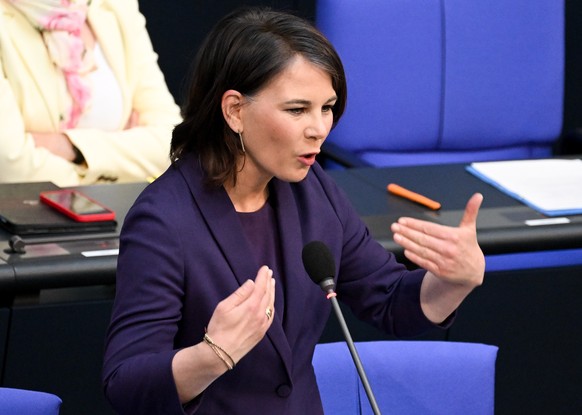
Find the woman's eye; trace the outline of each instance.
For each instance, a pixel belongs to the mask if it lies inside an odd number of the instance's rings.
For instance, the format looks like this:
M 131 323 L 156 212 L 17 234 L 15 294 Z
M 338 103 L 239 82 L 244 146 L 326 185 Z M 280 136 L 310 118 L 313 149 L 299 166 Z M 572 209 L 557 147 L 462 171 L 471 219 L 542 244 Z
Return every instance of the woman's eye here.
M 305 108 L 289 108 L 291 109 L 287 109 L 287 111 L 293 114 L 298 115 L 299 115 L 305 112 Z
M 335 106 L 331 105 L 325 105 L 327 106 L 323 106 L 322 111 L 323 112 L 331 112 L 333 111 L 333 107 Z

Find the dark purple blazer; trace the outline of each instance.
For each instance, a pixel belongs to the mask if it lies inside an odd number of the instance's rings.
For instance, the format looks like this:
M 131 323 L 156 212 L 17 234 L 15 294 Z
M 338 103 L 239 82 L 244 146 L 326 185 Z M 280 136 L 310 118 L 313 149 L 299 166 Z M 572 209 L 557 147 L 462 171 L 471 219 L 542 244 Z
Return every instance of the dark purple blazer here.
M 348 304 L 358 317 L 397 336 L 412 336 L 433 327 L 420 310 L 419 293 L 424 270 L 409 272 L 373 239 L 344 194 L 318 164 L 314 165 L 305 179 L 298 183 L 288 183 L 273 179 L 271 189 L 281 241 L 285 279 L 285 324 L 275 313 L 274 321 L 263 340 L 231 370 L 219 378 L 200 396 L 184 408 L 180 405 L 172 375 L 171 362 L 177 350 L 201 342 L 207 324 L 217 304 L 248 279 L 254 279 L 261 264 L 255 261 L 232 203 L 223 188 L 210 189 L 203 184 L 203 173 L 196 158 L 189 156 L 178 162 L 144 190 L 128 213 L 121 234 L 114 308 L 107 339 L 103 376 L 106 396 L 120 414 L 256 414 L 261 413 L 306 415 L 323 413 L 311 361 L 314 348 L 323 330 L 332 307 L 319 287 L 310 280 L 302 264 L 301 254 L 303 246 L 313 240 L 323 241 L 330 249 L 337 263 L 337 298 Z

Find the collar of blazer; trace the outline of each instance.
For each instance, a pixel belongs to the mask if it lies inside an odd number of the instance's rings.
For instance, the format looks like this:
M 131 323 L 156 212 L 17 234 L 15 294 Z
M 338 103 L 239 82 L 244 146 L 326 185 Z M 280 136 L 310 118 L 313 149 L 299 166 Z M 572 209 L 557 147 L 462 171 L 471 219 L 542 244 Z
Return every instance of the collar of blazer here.
M 235 276 L 240 284 L 255 276 L 259 266 L 253 259 L 252 252 L 245 237 L 239 220 L 224 188 L 209 189 L 201 182 L 202 172 L 199 163 L 190 156 L 185 156 L 177 165 L 189 188 L 194 200 L 221 249 Z M 275 200 L 277 221 L 279 225 L 283 260 L 283 268 L 287 278 L 286 291 L 286 312 L 292 315 L 301 316 L 306 307 L 309 308 L 307 293 L 314 289 L 314 285 L 303 270 L 301 255 L 303 244 L 301 237 L 301 225 L 291 184 L 274 180 L 271 195 Z M 288 319 L 291 323 L 286 324 L 284 333 L 281 319 L 276 313 L 274 322 L 267 334 L 283 359 L 289 371 L 291 367 L 291 350 L 296 341 L 301 338 L 302 318 Z M 285 232 L 285 230 L 297 230 L 297 232 Z

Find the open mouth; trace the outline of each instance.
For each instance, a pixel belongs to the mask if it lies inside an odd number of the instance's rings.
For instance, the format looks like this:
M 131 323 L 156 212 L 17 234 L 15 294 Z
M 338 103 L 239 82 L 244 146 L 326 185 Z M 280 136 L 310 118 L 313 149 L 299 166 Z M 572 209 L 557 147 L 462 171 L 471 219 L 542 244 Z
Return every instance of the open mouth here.
M 299 159 L 303 165 L 310 166 L 315 162 L 316 154 L 318 153 L 307 153 L 300 156 Z

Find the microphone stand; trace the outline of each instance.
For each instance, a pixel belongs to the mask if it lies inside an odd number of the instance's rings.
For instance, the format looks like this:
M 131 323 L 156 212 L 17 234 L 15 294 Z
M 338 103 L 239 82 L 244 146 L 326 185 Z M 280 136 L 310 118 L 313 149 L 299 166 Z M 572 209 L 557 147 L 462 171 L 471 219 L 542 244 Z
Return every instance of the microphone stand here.
M 351 336 L 336 297 L 337 295 L 334 289 L 335 285 L 333 278 L 335 274 L 335 265 L 333 256 L 330 251 L 324 243 L 319 241 L 313 241 L 304 246 L 302 253 L 302 258 L 304 266 L 309 276 L 326 294 L 326 298 L 330 300 L 339 322 L 360 378 L 366 393 L 374 415 L 381 415 L 380 411 Z
M 377 415 L 381 415 L 379 408 L 366 375 L 359 356 L 351 336 L 337 300 L 335 292 L 333 292 L 327 295 L 331 302 L 347 343 L 349 349 L 355 364 L 358 373 L 361 380 L 371 406 L 374 414 Z

